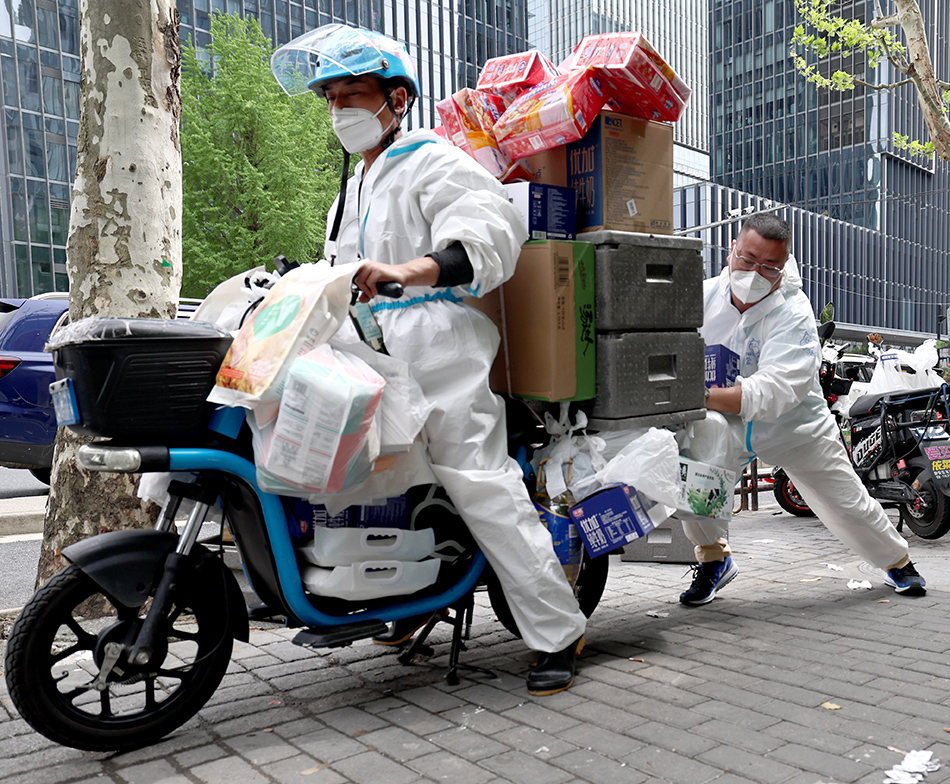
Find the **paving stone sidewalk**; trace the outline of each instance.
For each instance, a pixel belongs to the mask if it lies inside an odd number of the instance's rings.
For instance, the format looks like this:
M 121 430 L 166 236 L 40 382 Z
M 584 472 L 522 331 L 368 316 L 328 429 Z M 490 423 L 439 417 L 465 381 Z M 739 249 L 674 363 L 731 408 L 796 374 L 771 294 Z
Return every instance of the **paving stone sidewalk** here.
M 950 539 L 927 542 L 911 536 L 912 556 L 930 584 L 926 598 L 901 598 L 883 585 L 882 575 L 843 548 L 815 519 L 797 519 L 766 503 L 756 512 L 742 512 L 730 525 L 740 575 L 712 604 L 698 608 L 681 607 L 676 596 L 689 582 L 685 565 L 613 561 L 605 597 L 591 620 L 574 688 L 546 699 L 528 696 L 523 681 L 532 656 L 494 620 L 487 598 L 480 594 L 466 662 L 493 669 L 499 678 L 465 677 L 457 687 L 444 683 L 450 631 L 446 625 L 433 631 L 435 656 L 414 666 L 401 666 L 391 650 L 365 643 L 316 653 L 292 645 L 293 630 L 257 625 L 248 644 L 237 644 L 229 673 L 210 703 L 184 727 L 150 748 L 119 755 L 82 752 L 50 744 L 17 717 L 4 687 L 0 685 L 0 781 L 21 784 L 262 784 L 272 782 L 386 784 L 417 782 L 559 784 L 563 782 L 717 784 L 879 784 L 910 749 L 931 749 L 944 766 L 926 776 L 924 784 L 950 781 L 950 566 L 946 561 Z M 850 579 L 871 581 L 872 590 L 849 590 Z

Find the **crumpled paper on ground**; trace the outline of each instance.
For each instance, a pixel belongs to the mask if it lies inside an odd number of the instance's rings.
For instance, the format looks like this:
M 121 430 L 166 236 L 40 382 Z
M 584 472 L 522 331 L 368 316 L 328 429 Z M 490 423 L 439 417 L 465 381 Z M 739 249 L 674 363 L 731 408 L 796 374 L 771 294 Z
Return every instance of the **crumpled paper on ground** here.
M 858 581 L 852 578 L 847 582 L 847 587 L 852 590 L 871 590 L 872 586 L 870 582 L 866 580 Z
M 933 752 L 929 750 L 914 750 L 907 753 L 902 762 L 886 772 L 883 784 L 916 784 L 921 781 L 927 773 L 940 769 L 940 763 L 932 759 Z

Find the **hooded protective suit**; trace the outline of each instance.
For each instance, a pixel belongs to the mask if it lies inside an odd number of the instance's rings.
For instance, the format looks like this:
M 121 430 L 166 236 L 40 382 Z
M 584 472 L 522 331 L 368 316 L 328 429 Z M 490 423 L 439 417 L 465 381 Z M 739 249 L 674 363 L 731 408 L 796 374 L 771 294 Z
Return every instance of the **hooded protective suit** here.
M 727 415 L 745 463 L 757 456 L 769 464 L 782 466 L 822 523 L 846 545 L 880 569 L 890 568 L 907 559 L 907 545 L 876 501 L 870 497 L 851 466 L 819 384 L 820 346 L 813 311 L 803 291 L 795 259 L 790 255 L 781 287 L 741 314 L 733 304 L 728 266 L 718 277 L 704 282 L 704 321 L 701 333 L 707 345 L 721 344 L 738 353 L 740 360 L 741 406 L 739 416 Z M 724 527 L 716 522 L 684 521 L 684 530 L 696 546 L 700 562 L 717 561 L 729 553 Z
M 488 375 L 499 344 L 498 331 L 487 317 L 461 302 L 464 296 L 484 294 L 510 278 L 527 234 L 503 187 L 464 153 L 425 130 L 401 137 L 375 160 L 363 180 L 363 162 L 359 163 L 349 184 L 338 240 L 326 245 L 326 255 L 338 264 L 369 260 L 397 265 L 461 241 L 472 266 L 475 279 L 465 288 L 408 287 L 401 300 L 374 299 L 371 303 L 390 354 L 408 363 L 428 400 L 436 405 L 424 428 L 432 469 L 496 572 L 526 644 L 537 651 L 560 651 L 582 635 L 586 623 L 524 485 L 520 468 L 508 455 L 503 402 L 489 390 Z M 347 323 L 334 342 L 358 341 L 354 328 Z M 328 227 L 337 210 L 333 204 Z

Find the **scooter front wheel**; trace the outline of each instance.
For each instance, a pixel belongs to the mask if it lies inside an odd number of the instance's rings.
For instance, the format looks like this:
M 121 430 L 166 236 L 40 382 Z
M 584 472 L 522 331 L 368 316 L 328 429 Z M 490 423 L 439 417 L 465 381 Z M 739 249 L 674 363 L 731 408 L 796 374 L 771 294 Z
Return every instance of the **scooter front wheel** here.
M 783 471 L 777 471 L 774 477 L 773 493 L 777 503 L 787 512 L 794 515 L 804 517 L 813 517 L 814 513 L 794 486 L 787 474 Z
M 128 608 L 108 596 L 74 564 L 49 580 L 24 607 L 11 632 L 6 651 L 6 680 L 11 700 L 24 719 L 41 734 L 59 744 L 89 751 L 123 751 L 156 741 L 181 726 L 197 712 L 213 694 L 228 667 L 233 643 L 225 609 L 218 605 L 219 592 L 200 589 L 199 579 L 190 573 L 175 590 L 173 606 L 158 631 L 150 663 L 142 667 L 131 663 L 123 651 L 141 627 L 147 608 Z

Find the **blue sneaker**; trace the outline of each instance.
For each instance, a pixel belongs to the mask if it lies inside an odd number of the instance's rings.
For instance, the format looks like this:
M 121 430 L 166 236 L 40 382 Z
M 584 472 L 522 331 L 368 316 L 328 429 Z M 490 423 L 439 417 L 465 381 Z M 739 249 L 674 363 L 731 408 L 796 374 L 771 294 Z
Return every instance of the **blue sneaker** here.
M 926 581 L 917 571 L 912 562 L 901 568 L 894 568 L 887 571 L 885 577 L 885 584 L 894 588 L 897 593 L 909 596 L 920 596 L 926 594 Z
M 731 556 L 727 556 L 725 559 L 713 562 L 693 565 L 693 579 L 690 588 L 680 595 L 680 602 L 689 605 L 701 605 L 711 602 L 716 596 L 718 590 L 726 585 L 734 579 L 738 573 L 738 569 L 735 565 Z

